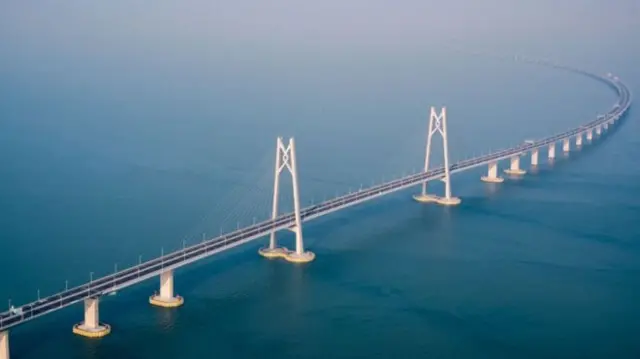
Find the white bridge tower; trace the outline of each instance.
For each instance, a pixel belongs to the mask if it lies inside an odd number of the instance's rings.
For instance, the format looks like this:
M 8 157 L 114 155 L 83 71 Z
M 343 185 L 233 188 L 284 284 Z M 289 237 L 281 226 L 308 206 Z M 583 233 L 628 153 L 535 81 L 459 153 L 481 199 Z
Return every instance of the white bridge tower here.
M 448 139 L 447 130 L 446 107 L 442 107 L 438 115 L 433 105 L 430 110 L 430 114 L 428 131 L 426 148 L 424 172 L 428 172 L 431 152 L 432 136 L 438 132 L 442 137 L 444 160 L 444 176 L 441 180 L 445 183 L 445 193 L 444 197 L 427 194 L 427 181 L 423 182 L 421 194 L 413 196 L 416 201 L 424 203 L 434 202 L 443 205 L 457 205 L 461 203 L 460 198 L 451 196 L 450 174 L 450 170 L 448 154 Z
M 310 262 L 315 258 L 315 254 L 304 249 L 300 208 L 297 163 L 296 159 L 294 138 L 290 138 L 286 148 L 281 137 L 277 138 L 275 169 L 275 174 L 273 200 L 272 219 L 278 218 L 279 184 L 280 175 L 286 168 L 292 177 L 295 225 L 289 229 L 295 233 L 295 250 L 292 251 L 284 247 L 277 247 L 276 232 L 275 228 L 271 231 L 269 245 L 268 247 L 259 249 L 259 254 L 267 258 L 276 258 L 280 257 L 292 262 L 301 263 Z

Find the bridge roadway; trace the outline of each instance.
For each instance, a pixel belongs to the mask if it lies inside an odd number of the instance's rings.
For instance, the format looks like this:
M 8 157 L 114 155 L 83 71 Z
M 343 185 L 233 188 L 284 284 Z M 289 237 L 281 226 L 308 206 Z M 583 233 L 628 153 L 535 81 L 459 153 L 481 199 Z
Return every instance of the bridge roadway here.
M 217 253 L 265 236 L 274 230 L 288 229 L 294 226 L 294 213 L 289 213 L 272 220 L 264 221 L 145 262 L 120 271 L 27 304 L 20 307 L 22 313 L 18 314 L 7 311 L 0 314 L 0 332 L 4 331 L 41 316 L 71 305 L 90 297 L 102 296 L 159 275 L 164 271 L 177 268 Z M 593 129 L 609 121 L 613 118 L 618 119 L 627 111 L 631 103 L 631 95 L 629 89 L 616 78 L 605 77 L 569 68 L 564 68 L 593 78 L 603 82 L 612 87 L 618 94 L 618 102 L 605 116 L 573 129 L 540 140 L 455 163 L 449 168 L 452 174 L 497 161 L 517 156 Z M 441 167 L 429 171 L 414 174 L 342 196 L 305 208 L 301 212 L 302 221 L 308 221 L 336 211 L 429 181 L 443 178 L 445 170 Z

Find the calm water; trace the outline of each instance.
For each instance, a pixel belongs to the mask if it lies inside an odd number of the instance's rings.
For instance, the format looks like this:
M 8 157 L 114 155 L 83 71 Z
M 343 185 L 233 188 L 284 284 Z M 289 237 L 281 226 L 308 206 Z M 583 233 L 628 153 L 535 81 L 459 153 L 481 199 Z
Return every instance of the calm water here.
M 275 136 L 296 136 L 303 202 L 310 203 L 421 167 L 428 105 L 448 105 L 451 155 L 456 160 L 569 128 L 608 110 L 616 98 L 606 86 L 574 74 L 457 52 L 432 39 L 423 46 L 369 42 L 357 48 L 322 43 L 313 49 L 293 45 L 267 49 L 249 41 L 221 45 L 226 52 L 195 51 L 191 43 L 167 58 L 164 45 L 115 52 L 111 43 L 102 48 L 79 36 L 56 51 L 33 40 L 9 41 L 0 66 L 0 304 L 9 299 L 19 304 L 53 292 L 88 279 L 138 262 L 198 240 L 269 215 Z M 71 326 L 82 319 L 80 304 L 11 331 L 13 358 L 252 358 L 267 355 L 280 358 L 426 357 L 433 358 L 639 358 L 636 332 L 640 324 L 640 161 L 640 117 L 636 111 L 604 139 L 518 180 L 491 187 L 478 180 L 484 168 L 454 176 L 453 192 L 464 199 L 460 207 L 419 206 L 410 199 L 413 189 L 311 222 L 304 227 L 306 246 L 317 254 L 316 262 L 301 266 L 263 259 L 256 254 L 264 239 L 176 271 L 176 291 L 187 299 L 184 307 L 172 311 L 149 307 L 146 297 L 158 287 L 154 279 L 103 300 L 100 318 L 114 327 L 111 336 L 95 342 L 71 335 Z M 615 44 L 599 42 L 595 48 L 577 34 L 569 46 L 541 42 L 461 43 L 463 47 L 548 56 L 576 66 L 619 73 L 636 94 L 640 88 L 637 49 L 613 49 Z M 622 27 L 609 30 L 610 37 L 629 33 Z M 290 194 L 283 193 L 283 210 L 290 210 Z M 292 243 L 292 235 L 281 233 L 282 243 Z M 35 27 L 44 34 L 47 24 Z

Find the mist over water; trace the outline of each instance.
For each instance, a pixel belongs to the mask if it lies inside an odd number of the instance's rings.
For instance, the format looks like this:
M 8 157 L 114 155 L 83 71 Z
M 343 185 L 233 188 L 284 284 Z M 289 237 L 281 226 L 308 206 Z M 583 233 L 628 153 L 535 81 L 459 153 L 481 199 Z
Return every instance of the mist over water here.
M 459 160 L 575 127 L 610 109 L 616 95 L 603 84 L 568 72 L 499 59 L 495 55 L 531 55 L 602 73 L 613 71 L 637 94 L 640 85 L 639 50 L 634 41 L 640 30 L 637 2 L 566 1 L 484 2 L 482 6 L 470 1 L 388 3 L 381 1 L 301 3 L 170 1 L 89 3 L 76 1 L 42 1 L 37 5 L 8 0 L 0 13 L 0 301 L 21 304 L 64 288 L 65 279 L 76 286 L 96 276 L 145 260 L 198 241 L 270 216 L 276 136 L 296 136 L 303 203 L 308 204 L 417 170 L 422 166 L 429 106 L 448 106 L 450 158 Z M 637 342 L 640 254 L 639 115 L 633 110 L 621 125 L 596 142 L 524 177 L 492 187 L 478 181 L 485 168 L 453 176 L 453 193 L 464 201 L 458 208 L 422 206 L 410 200 L 415 188 L 310 222 L 304 226 L 305 245 L 318 256 L 312 264 L 301 266 L 262 259 L 256 252 L 266 238 L 176 271 L 176 292 L 185 297 L 185 306 L 171 312 L 150 307 L 146 300 L 159 284 L 154 279 L 103 299 L 100 318 L 114 327 L 111 336 L 95 342 L 71 335 L 71 325 L 82 320 L 82 308 L 74 306 L 11 330 L 12 357 L 111 358 L 201 357 L 246 358 L 268 355 L 281 358 L 386 358 L 390 357 L 523 358 L 637 358 L 640 352 Z M 282 211 L 291 210 L 290 182 L 283 181 Z M 283 243 L 293 245 L 291 233 L 278 233 Z M 432 183 L 429 190 L 442 191 L 441 183 Z M 440 165 L 441 152 L 436 150 L 434 165 Z

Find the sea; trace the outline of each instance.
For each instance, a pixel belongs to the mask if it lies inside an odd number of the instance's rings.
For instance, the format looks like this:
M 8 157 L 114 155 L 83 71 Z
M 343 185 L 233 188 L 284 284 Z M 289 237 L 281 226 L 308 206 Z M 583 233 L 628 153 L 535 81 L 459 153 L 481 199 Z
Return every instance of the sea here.
M 609 14 L 599 37 L 596 2 L 585 2 L 588 22 L 536 32 L 525 26 L 492 39 L 484 32 L 454 39 L 437 32 L 412 33 L 407 39 L 380 14 L 384 37 L 357 30 L 378 27 L 356 21 L 345 32 L 323 27 L 307 12 L 309 24 L 285 32 L 270 11 L 257 32 L 201 32 L 210 25 L 204 16 L 167 11 L 116 11 L 117 5 L 69 3 L 53 15 L 46 12 L 56 7 L 49 2 L 39 9 L 17 4 L 7 7 L 18 20 L 3 22 L 0 68 L 0 307 L 18 306 L 152 258 L 270 217 L 277 137 L 295 138 L 302 206 L 419 171 L 423 167 L 429 106 L 447 106 L 449 156 L 453 162 L 540 138 L 578 126 L 611 109 L 617 97 L 608 86 L 576 73 L 515 61 L 515 55 L 547 59 L 599 73 L 613 72 L 635 93 L 640 92 L 639 48 L 633 45 L 638 28 Z M 540 151 L 540 166 L 531 169 L 529 154 L 521 159 L 527 174 L 496 185 L 480 182 L 485 166 L 452 176 L 452 193 L 463 201 L 456 207 L 419 204 L 411 199 L 420 189 L 407 189 L 303 224 L 304 247 L 317 255 L 315 261 L 303 265 L 262 258 L 256 252 L 269 241 L 266 237 L 176 270 L 174 290 L 186 300 L 177 310 L 152 307 L 147 299 L 159 286 L 155 278 L 100 299 L 100 320 L 112 326 L 112 334 L 97 341 L 73 335 L 70 328 L 84 318 L 80 303 L 9 330 L 12 358 L 393 358 L 639 358 L 640 293 L 640 113 L 633 105 L 627 117 L 596 139 L 563 155 L 559 145 L 553 163 Z M 280 213 L 293 210 L 291 178 L 284 171 L 280 188 Z M 443 163 L 442 142 L 435 137 L 432 166 Z M 279 232 L 279 243 L 294 248 L 293 233 Z M 442 195 L 444 184 L 432 181 L 427 190 Z M 154 36 L 154 29 L 168 28 L 179 35 Z M 239 4 L 231 16 L 241 19 L 246 10 Z

